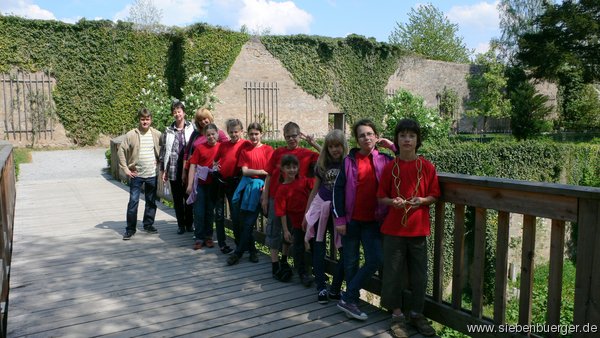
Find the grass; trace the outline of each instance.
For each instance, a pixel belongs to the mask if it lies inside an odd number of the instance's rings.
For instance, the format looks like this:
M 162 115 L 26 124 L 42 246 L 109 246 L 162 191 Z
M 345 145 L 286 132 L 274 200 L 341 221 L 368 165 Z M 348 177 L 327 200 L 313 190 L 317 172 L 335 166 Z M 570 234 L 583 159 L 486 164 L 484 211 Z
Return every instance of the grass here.
M 17 180 L 19 176 L 20 166 L 21 163 L 30 163 L 32 159 L 31 154 L 31 148 L 13 148 L 13 158 L 15 166 L 15 173 Z

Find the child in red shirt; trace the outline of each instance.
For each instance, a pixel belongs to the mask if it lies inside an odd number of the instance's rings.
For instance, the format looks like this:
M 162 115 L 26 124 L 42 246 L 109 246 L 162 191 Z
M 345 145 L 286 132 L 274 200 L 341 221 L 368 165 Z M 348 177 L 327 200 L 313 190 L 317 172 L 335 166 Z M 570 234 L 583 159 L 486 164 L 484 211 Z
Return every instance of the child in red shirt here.
M 276 193 L 275 202 L 275 208 L 276 216 L 281 218 L 284 240 L 289 243 L 293 242 L 294 256 L 293 254 L 294 265 L 303 285 L 309 288 L 312 283 L 312 278 L 306 273 L 304 242 L 305 233 L 302 226 L 305 211 L 309 195 L 313 187 L 314 180 L 304 177 L 298 176 L 299 162 L 297 157 L 291 154 L 287 154 L 282 157 L 280 166 L 283 180 Z
M 217 126 L 211 123 L 205 127 L 205 134 L 208 141 L 204 144 L 200 144 L 194 151 L 190 161 L 189 177 L 186 192 L 191 195 L 188 203 L 193 202 L 194 226 L 195 241 L 194 250 L 200 249 L 204 246 L 210 248 L 214 247 L 212 238 L 213 234 L 213 230 L 212 226 L 214 219 L 214 205 L 216 198 L 216 191 L 212 174 L 214 166 L 214 159 L 219 149 L 218 136 L 218 130 Z
M 411 289 L 409 322 L 424 336 L 432 336 L 436 333 L 423 314 L 427 280 L 427 248 L 426 237 L 430 235 L 429 206 L 441 195 L 437 175 L 433 164 L 415 153 L 421 144 L 420 127 L 416 121 L 409 119 L 402 119 L 395 128 L 394 143 L 398 150 L 398 156 L 384 167 L 377 194 L 380 203 L 391 206 L 381 228 L 383 236 L 383 257 L 382 306 L 393 311 L 391 330 L 395 337 L 409 337 L 405 318 L 402 312 L 402 294 L 403 266 L 407 269 Z
M 218 171 L 215 172 L 216 181 L 217 199 L 215 206 L 215 224 L 217 232 L 217 238 L 220 249 L 223 254 L 230 254 L 233 250 L 226 243 L 224 210 L 225 212 L 225 198 L 229 207 L 232 228 L 236 245 L 239 245 L 240 234 L 239 205 L 235 205 L 232 200 L 233 196 L 241 177 L 241 169 L 238 165 L 238 159 L 243 149 L 253 148 L 249 141 L 242 138 L 243 128 L 241 121 L 238 119 L 228 119 L 226 122 L 226 127 L 229 137 L 229 141 L 220 143 L 219 150 L 215 157 Z
M 283 133 L 287 146 L 276 149 L 273 153 L 266 170 L 268 174 L 266 178 L 263 193 L 261 197 L 261 201 L 263 213 L 268 216 L 266 231 L 265 243 L 270 249 L 273 277 L 281 281 L 288 281 L 291 276 L 291 270 L 288 265 L 287 258 L 290 243 L 283 240 L 283 235 L 280 218 L 275 216 L 275 204 L 274 199 L 277 189 L 280 184 L 280 166 L 282 155 L 291 154 L 297 157 L 299 162 L 298 175 L 304 177 L 308 177 L 312 176 L 314 164 L 317 162 L 319 153 L 300 147 L 298 142 L 303 138 L 320 152 L 321 148 L 312 138 L 301 133 L 300 128 L 295 122 L 288 122 L 283 129 Z M 282 279 L 282 274 L 277 272 L 287 271 Z M 283 253 L 279 262 L 279 252 Z

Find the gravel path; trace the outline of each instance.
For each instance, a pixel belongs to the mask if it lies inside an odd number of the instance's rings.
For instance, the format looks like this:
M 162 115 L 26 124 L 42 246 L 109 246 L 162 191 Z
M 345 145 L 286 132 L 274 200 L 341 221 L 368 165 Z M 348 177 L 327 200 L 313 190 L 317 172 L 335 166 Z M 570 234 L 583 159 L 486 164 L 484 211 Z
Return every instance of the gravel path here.
M 32 163 L 21 163 L 20 168 L 19 181 L 32 181 L 62 179 L 99 177 L 104 175 L 108 175 L 108 168 L 105 156 L 106 148 L 84 148 L 75 150 L 60 150 L 38 151 L 32 152 Z

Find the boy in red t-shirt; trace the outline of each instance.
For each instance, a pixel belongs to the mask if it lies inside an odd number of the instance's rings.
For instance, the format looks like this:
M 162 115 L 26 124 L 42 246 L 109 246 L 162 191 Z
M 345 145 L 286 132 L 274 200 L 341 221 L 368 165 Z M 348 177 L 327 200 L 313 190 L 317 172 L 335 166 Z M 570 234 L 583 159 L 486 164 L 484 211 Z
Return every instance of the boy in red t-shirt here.
M 214 203 L 216 199 L 216 192 L 212 173 L 214 166 L 214 159 L 219 149 L 218 136 L 218 130 L 217 126 L 211 123 L 205 127 L 206 143 L 198 145 L 189 161 L 190 165 L 189 176 L 186 193 L 191 195 L 188 201 L 193 201 L 194 226 L 195 228 L 194 232 L 195 238 L 194 250 L 200 249 L 204 246 L 210 248 L 214 247 L 213 240 Z
M 312 177 L 314 166 L 318 159 L 319 154 L 315 152 L 298 146 L 300 139 L 304 139 L 312 146 L 320 152 L 321 148 L 312 137 L 302 134 L 298 125 L 293 122 L 289 122 L 283 127 L 283 132 L 287 146 L 276 149 L 273 153 L 266 170 L 268 174 L 265 181 L 265 185 L 261 200 L 263 213 L 268 216 L 265 243 L 270 248 L 272 267 L 272 271 L 274 278 L 286 282 L 292 277 L 290 273 L 281 274 L 277 272 L 287 271 L 291 272 L 287 261 L 287 257 L 290 243 L 283 240 L 283 234 L 280 219 L 275 216 L 275 206 L 274 199 L 277 189 L 280 184 L 280 164 L 282 156 L 287 154 L 291 154 L 297 157 L 299 162 L 298 175 L 305 177 Z M 282 252 L 281 262 L 279 262 L 279 252 Z
M 415 153 L 421 144 L 420 127 L 416 121 L 409 119 L 403 119 L 395 126 L 394 143 L 398 151 L 398 157 L 384 167 L 377 194 L 380 203 L 391 206 L 380 231 L 383 235 L 383 259 L 382 305 L 393 312 L 391 330 L 395 337 L 409 337 L 405 318 L 402 312 L 402 270 L 406 265 L 411 289 L 409 322 L 424 336 L 432 336 L 436 333 L 423 314 L 427 280 L 427 246 L 426 239 L 430 234 L 429 206 L 441 195 L 437 175 L 433 164 Z
M 304 239 L 305 233 L 302 228 L 303 221 L 308 198 L 313 186 L 314 180 L 298 176 L 299 162 L 297 157 L 291 154 L 287 154 L 282 157 L 280 166 L 283 180 L 276 193 L 275 202 L 275 208 L 276 216 L 280 218 L 282 226 L 284 240 L 287 242 L 293 242 L 293 254 L 294 266 L 299 276 L 301 283 L 307 287 L 311 287 L 313 279 L 307 273 L 305 265 L 305 260 Z
M 228 202 L 235 244 L 239 246 L 240 234 L 239 207 L 232 202 L 233 196 L 241 177 L 241 169 L 238 165 L 238 160 L 242 150 L 251 148 L 253 147 L 249 141 L 242 138 L 243 132 L 243 127 L 240 119 L 228 119 L 226 122 L 226 127 L 229 137 L 229 141 L 220 143 L 219 150 L 215 157 L 215 162 L 218 170 L 214 173 L 216 178 L 217 200 L 215 206 L 215 224 L 217 232 L 217 238 L 220 249 L 223 254 L 230 254 L 233 250 L 226 243 L 224 210 L 225 212 L 225 197 Z

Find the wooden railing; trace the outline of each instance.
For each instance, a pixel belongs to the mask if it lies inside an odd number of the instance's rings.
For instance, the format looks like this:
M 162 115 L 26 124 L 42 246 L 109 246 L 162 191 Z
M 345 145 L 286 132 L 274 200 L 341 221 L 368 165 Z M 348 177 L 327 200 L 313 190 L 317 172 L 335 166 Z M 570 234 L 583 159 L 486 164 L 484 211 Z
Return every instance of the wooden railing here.
M 7 332 L 7 317 L 8 313 L 9 293 L 10 268 L 12 252 L 16 191 L 15 170 L 13 156 L 13 148 L 11 144 L 4 141 L 0 141 L 0 220 L 1 224 L 0 243 L 0 272 L 2 276 L 2 281 L 0 293 L 0 321 L 0 337 L 5 337 Z
M 600 189 L 596 188 L 474 176 L 440 173 L 439 178 L 443 197 L 435 204 L 433 267 L 433 288 L 426 301 L 425 316 L 468 335 L 480 337 L 505 337 L 508 333 L 475 333 L 468 330 L 469 325 L 495 325 L 506 324 L 509 237 L 510 219 L 511 214 L 523 214 L 518 325 L 531 324 L 534 262 L 536 237 L 536 222 L 538 218 L 551 219 L 551 224 L 546 325 L 559 325 L 562 295 L 563 260 L 565 249 L 565 222 L 576 222 L 578 226 L 574 316 L 574 326 L 595 325 L 600 331 Z M 487 213 L 492 210 L 497 212 L 497 227 L 495 269 L 495 286 L 492 318 L 485 317 L 483 311 L 486 229 Z M 474 244 L 472 264 L 466 266 L 465 219 L 466 206 L 475 208 Z M 451 268 L 444 265 L 443 248 L 448 240 L 453 246 L 451 287 L 445 287 L 444 270 Z M 454 210 L 454 229 L 453 238 L 444 238 L 446 207 L 448 203 Z M 468 276 L 471 288 L 471 302 L 468 309 L 462 303 L 463 287 Z M 363 287 L 369 291 L 380 295 L 381 281 L 376 275 Z M 261 218 L 256 231 L 257 242 L 264 242 L 264 223 Z M 329 250 L 327 269 L 332 272 L 336 259 L 335 252 Z M 573 333 L 577 337 L 596 337 L 597 333 Z M 544 334 L 550 337 L 559 337 L 559 332 Z

